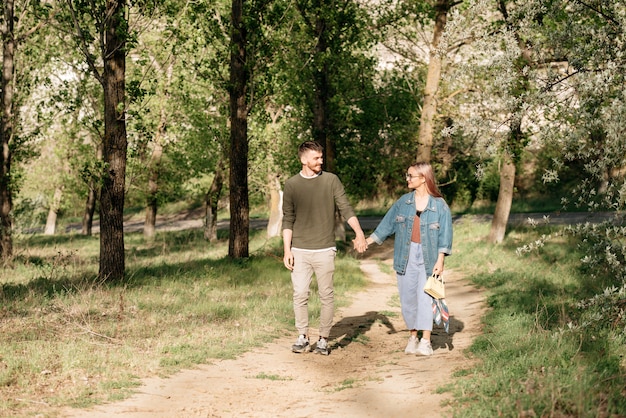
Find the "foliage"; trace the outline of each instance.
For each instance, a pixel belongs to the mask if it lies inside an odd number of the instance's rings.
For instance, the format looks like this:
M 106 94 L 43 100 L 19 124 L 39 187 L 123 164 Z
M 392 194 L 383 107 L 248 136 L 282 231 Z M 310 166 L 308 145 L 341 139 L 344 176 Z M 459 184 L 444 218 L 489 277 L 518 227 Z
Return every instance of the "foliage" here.
M 564 207 L 575 207 L 589 211 L 606 210 L 615 212 L 615 220 L 601 224 L 585 224 L 566 229 L 564 233 L 580 239 L 579 246 L 584 252 L 581 265 L 589 276 L 607 282 L 607 289 L 599 289 L 596 297 L 579 302 L 585 312 L 573 322 L 572 327 L 579 330 L 590 324 L 590 318 L 599 323 L 603 334 L 625 336 L 622 318 L 626 309 L 619 295 L 626 281 L 626 266 L 624 256 L 626 231 L 622 214 L 626 206 L 626 176 L 623 170 L 626 165 L 626 132 L 621 120 L 626 114 L 626 97 L 624 93 L 626 41 L 626 6 L 618 2 L 598 0 L 591 2 L 548 2 L 540 10 L 537 4 L 531 4 L 522 9 L 529 35 L 545 52 L 541 59 L 548 61 L 561 60 L 560 64 L 547 68 L 543 83 L 546 124 L 544 140 L 560 150 L 544 174 L 544 182 L 556 182 L 574 163 L 581 175 L 580 181 L 573 187 L 572 198 L 563 198 Z

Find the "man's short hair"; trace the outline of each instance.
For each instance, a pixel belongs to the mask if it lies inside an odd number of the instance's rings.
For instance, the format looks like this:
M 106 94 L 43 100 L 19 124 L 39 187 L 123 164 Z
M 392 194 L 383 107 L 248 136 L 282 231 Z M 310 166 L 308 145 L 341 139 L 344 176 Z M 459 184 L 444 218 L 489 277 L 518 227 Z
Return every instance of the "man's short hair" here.
M 315 141 L 306 141 L 299 146 L 298 153 L 298 158 L 302 158 L 303 155 L 308 151 L 314 151 L 318 152 L 323 153 L 323 147 L 322 145 Z

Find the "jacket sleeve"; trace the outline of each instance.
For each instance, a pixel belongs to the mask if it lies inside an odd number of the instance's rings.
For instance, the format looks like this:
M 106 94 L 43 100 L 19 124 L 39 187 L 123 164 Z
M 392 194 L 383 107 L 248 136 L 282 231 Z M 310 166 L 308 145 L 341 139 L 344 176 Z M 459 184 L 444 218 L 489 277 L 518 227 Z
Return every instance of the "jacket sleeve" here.
M 376 243 L 380 245 L 390 236 L 395 233 L 395 219 L 397 211 L 398 205 L 397 201 L 387 212 L 375 230 L 371 235 L 371 237 Z
M 451 212 L 447 204 L 442 200 L 442 208 L 440 212 L 439 222 L 441 226 L 438 239 L 438 252 L 450 255 L 452 252 L 453 230 Z

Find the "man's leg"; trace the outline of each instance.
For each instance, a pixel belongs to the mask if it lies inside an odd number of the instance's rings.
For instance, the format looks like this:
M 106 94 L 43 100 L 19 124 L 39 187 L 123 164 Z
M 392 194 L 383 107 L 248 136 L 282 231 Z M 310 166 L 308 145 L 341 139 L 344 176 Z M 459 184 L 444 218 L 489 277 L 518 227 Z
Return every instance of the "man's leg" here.
M 308 303 L 310 292 L 310 286 L 313 273 L 313 269 L 309 260 L 310 255 L 308 252 L 293 250 L 294 258 L 294 268 L 291 274 L 293 289 L 293 304 L 295 319 L 295 326 L 299 334 L 308 336 L 308 327 L 309 323 L 308 310 Z
M 334 314 L 334 292 L 333 279 L 335 267 L 335 262 L 336 250 L 330 250 L 328 251 L 313 253 L 315 256 L 314 269 L 317 279 L 319 296 L 321 305 L 319 333 L 321 337 L 328 338 L 332 325 Z

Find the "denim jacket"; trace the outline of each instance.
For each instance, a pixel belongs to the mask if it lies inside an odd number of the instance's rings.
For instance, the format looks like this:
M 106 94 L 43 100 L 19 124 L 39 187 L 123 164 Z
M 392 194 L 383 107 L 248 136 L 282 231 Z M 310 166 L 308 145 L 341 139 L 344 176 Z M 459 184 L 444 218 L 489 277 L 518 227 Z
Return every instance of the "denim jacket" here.
M 404 195 L 393 204 L 371 236 L 376 243 L 380 244 L 391 235 L 395 233 L 393 269 L 400 274 L 405 274 L 408 260 L 412 229 L 416 214 L 414 191 Z M 439 253 L 451 254 L 453 234 L 451 212 L 444 199 L 430 196 L 426 207 L 420 217 L 420 231 L 426 272 L 427 276 L 431 275 Z

